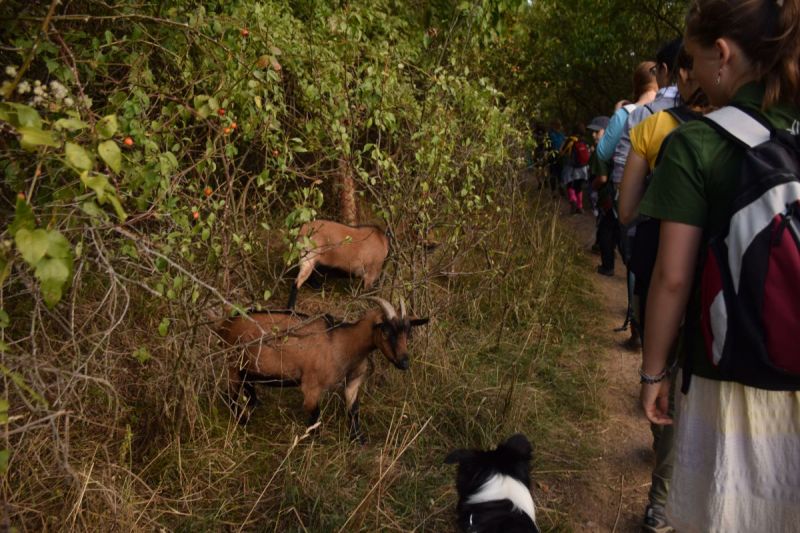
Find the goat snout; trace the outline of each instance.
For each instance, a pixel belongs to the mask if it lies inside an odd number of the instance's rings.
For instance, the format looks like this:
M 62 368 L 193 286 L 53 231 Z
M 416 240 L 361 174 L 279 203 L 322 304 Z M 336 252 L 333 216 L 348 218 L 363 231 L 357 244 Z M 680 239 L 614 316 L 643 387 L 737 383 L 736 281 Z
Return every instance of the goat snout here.
M 396 361 L 395 364 L 396 367 L 401 370 L 407 370 L 409 367 L 409 357 L 406 355 Z

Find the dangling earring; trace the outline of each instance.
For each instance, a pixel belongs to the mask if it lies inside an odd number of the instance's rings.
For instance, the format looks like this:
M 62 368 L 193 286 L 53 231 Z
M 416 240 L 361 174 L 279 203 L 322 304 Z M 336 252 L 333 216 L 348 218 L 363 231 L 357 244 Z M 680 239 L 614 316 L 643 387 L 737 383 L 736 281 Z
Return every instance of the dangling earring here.
M 719 85 L 721 81 L 721 70 L 720 70 L 716 79 L 716 85 Z

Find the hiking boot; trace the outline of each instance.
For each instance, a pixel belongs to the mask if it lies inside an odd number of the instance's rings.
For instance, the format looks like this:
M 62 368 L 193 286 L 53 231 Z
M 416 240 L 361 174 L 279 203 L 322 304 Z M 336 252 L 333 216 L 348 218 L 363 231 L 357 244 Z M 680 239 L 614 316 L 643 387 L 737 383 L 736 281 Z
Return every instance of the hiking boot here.
M 597 273 L 609 277 L 613 277 L 614 275 L 614 269 L 612 268 L 606 268 L 601 265 L 597 267 Z
M 667 523 L 663 506 L 656 504 L 649 504 L 646 508 L 645 514 L 641 530 L 644 533 L 674 533 L 675 530 Z

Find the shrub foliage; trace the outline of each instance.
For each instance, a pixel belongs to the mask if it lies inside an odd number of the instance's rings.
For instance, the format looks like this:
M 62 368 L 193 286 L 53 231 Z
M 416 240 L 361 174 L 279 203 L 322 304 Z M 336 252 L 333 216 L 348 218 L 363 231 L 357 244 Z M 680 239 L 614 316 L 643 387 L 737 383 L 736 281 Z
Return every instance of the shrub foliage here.
M 559 294 L 571 285 L 571 246 L 556 230 L 548 209 L 520 195 L 519 156 L 527 137 L 519 70 L 501 69 L 508 39 L 523 47 L 534 12 L 525 0 L 433 1 L 370 0 L 349 2 L 210 0 L 205 2 L 57 1 L 0 3 L 4 29 L 0 51 L 0 147 L 2 240 L 0 244 L 0 371 L 2 375 L 0 469 L 6 523 L 26 529 L 153 529 L 400 530 L 449 528 L 452 503 L 451 475 L 437 457 L 456 445 L 491 445 L 510 430 L 536 431 L 544 442 L 576 447 L 576 428 L 547 424 L 563 415 L 579 421 L 592 409 L 574 399 L 585 387 L 558 355 L 579 322 Z M 326 404 L 320 436 L 305 436 L 296 392 L 263 391 L 269 401 L 247 429 L 237 428 L 220 399 L 226 355 L 207 327 L 209 318 L 233 309 L 282 306 L 298 251 L 294 243 L 299 225 L 320 216 L 390 227 L 397 236 L 379 293 L 435 319 L 413 347 L 417 358 L 410 376 L 395 375 L 377 357 L 365 395 L 363 414 L 373 444 L 363 449 L 350 445 L 335 396 Z M 345 282 L 322 294 L 304 294 L 300 306 L 352 318 L 364 309 Z M 545 454 L 541 464 L 563 464 L 564 457 Z M 543 515 L 552 527 L 562 515 L 556 509 Z

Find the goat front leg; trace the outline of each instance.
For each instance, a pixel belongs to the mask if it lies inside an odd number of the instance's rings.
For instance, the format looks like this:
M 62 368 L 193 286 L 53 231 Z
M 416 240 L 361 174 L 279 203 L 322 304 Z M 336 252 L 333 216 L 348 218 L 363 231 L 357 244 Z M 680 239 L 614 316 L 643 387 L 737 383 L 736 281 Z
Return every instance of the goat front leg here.
M 239 405 L 239 398 L 241 394 L 244 383 L 242 376 L 242 372 L 237 368 L 232 366 L 228 368 L 228 389 L 226 397 L 226 402 L 240 425 L 244 425 L 248 422 L 251 411 L 247 408 L 242 409 Z
M 298 265 L 299 270 L 291 289 L 290 296 L 287 306 L 289 310 L 293 309 L 296 303 L 297 293 L 300 288 L 314 271 L 315 264 L 316 264 L 315 260 L 308 255 L 301 259 L 299 266 Z
M 306 385 L 305 383 L 301 383 L 301 390 L 304 396 L 303 409 L 308 414 L 307 425 L 309 428 L 318 422 L 320 414 L 320 408 L 321 388 L 316 385 Z
M 344 393 L 347 408 L 350 420 L 350 434 L 351 440 L 364 444 L 367 440 L 365 435 L 361 432 L 360 425 L 359 409 L 360 409 L 358 396 L 359 388 L 366 378 L 368 367 L 366 358 L 350 373 L 346 380 Z

